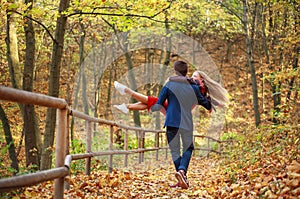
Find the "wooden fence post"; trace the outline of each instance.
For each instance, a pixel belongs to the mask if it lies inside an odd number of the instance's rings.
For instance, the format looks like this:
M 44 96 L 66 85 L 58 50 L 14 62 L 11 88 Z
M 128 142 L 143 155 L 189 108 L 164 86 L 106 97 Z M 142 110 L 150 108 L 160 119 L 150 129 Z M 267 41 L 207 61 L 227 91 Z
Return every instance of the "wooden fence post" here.
M 109 150 L 113 150 L 113 125 L 110 125 L 110 131 L 109 146 Z M 109 158 L 109 167 L 108 172 L 111 173 L 112 171 L 113 159 L 113 155 L 110 155 Z
M 67 110 L 66 108 L 64 109 L 57 109 L 57 125 L 56 144 L 56 165 L 55 163 L 56 168 L 59 167 L 63 167 L 64 165 L 64 161 L 66 153 L 66 148 L 67 120 Z M 63 199 L 64 191 L 64 177 L 60 178 L 58 178 L 54 180 L 54 198 L 57 199 Z
M 138 136 L 138 149 L 141 149 L 141 131 L 138 130 L 137 132 Z M 138 163 L 140 164 L 142 162 L 141 159 L 141 153 L 139 150 L 138 155 Z
M 91 151 L 92 134 L 91 133 L 92 129 L 92 125 L 90 121 L 86 121 L 86 131 L 87 129 L 86 138 L 86 153 L 90 153 Z M 86 158 L 86 175 L 90 175 L 91 159 L 91 157 L 87 157 L 89 158 Z
M 158 150 L 156 150 L 156 161 L 158 161 L 159 154 L 159 137 L 160 133 L 158 131 L 155 135 L 155 147 L 158 148 Z
M 142 149 L 145 149 L 145 131 L 142 130 L 141 133 L 141 143 Z M 145 154 L 144 150 L 141 154 L 141 161 L 144 162 L 144 152 Z
M 128 151 L 128 129 L 125 130 L 124 141 L 124 150 L 127 151 Z M 125 154 L 124 157 L 124 167 L 127 167 L 128 165 L 128 154 Z
M 193 143 L 195 149 L 196 147 L 196 138 L 197 137 L 193 136 Z M 196 150 L 194 150 L 193 153 L 194 156 L 196 156 Z
M 66 151 L 65 156 L 69 155 L 70 153 L 70 130 L 69 132 L 70 126 L 70 116 L 69 111 L 68 109 L 67 118 L 67 125 L 66 130 L 67 128 L 66 135 Z M 69 190 L 70 188 L 70 180 L 69 178 L 65 178 L 65 180 L 64 185 L 65 189 Z
M 166 153 L 165 158 L 168 159 L 168 147 L 166 149 Z M 164 136 L 163 135 L 165 134 L 161 134 L 162 145 L 165 145 L 162 143 L 164 143 L 163 139 L 164 140 L 163 138 Z M 167 147 L 168 146 L 169 146 L 167 139 L 166 137 L 165 141 Z
M 211 150 L 210 145 L 210 138 L 207 138 L 207 142 L 208 148 L 207 146 L 208 149 L 207 158 L 209 158 Z

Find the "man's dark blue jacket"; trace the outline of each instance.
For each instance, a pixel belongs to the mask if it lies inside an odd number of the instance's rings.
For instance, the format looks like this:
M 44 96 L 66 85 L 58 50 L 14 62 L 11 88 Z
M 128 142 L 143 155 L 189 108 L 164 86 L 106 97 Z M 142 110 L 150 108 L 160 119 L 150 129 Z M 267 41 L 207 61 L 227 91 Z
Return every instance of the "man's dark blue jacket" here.
M 195 84 L 191 84 L 187 82 L 168 81 L 162 89 L 161 94 L 160 92 L 159 98 L 156 104 L 151 107 L 151 111 L 158 111 L 162 108 L 165 101 L 167 100 L 168 104 L 166 112 L 165 126 L 180 128 L 184 129 L 188 131 L 193 131 L 193 125 L 192 114 L 191 112 L 193 107 L 198 104 L 204 106 L 207 110 L 211 110 L 211 104 L 200 92 L 199 87 Z

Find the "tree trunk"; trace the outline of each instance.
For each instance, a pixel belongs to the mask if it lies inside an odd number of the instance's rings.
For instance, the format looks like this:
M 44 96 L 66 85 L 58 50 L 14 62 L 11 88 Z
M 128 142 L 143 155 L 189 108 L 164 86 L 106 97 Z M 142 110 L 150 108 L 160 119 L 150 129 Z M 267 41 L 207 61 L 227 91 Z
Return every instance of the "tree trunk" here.
M 17 35 L 15 25 L 15 14 L 12 13 L 11 10 L 7 10 L 7 14 L 6 33 L 7 36 L 5 40 L 7 49 L 7 55 L 8 65 L 10 73 L 10 77 L 11 81 L 13 87 L 19 89 L 21 88 L 22 80 L 21 65 L 19 60 L 18 47 Z M 4 110 L 0 104 L 0 116 L 2 123 L 4 131 L 7 144 L 10 144 L 8 150 L 9 148 L 9 156 L 12 162 L 11 167 L 15 169 L 15 173 L 19 172 L 19 168 L 18 163 L 17 156 L 12 135 L 11 136 L 10 125 L 6 116 Z M 23 115 L 24 110 L 22 104 L 18 104 L 22 114 Z M 14 2 L 13 0 L 7 2 L 11 3 L 15 3 Z M 23 134 L 22 135 L 20 140 L 22 140 Z
M 265 8 L 263 3 L 261 3 L 261 20 L 262 36 L 262 48 L 265 54 L 266 58 L 266 62 L 268 66 L 268 68 L 272 67 L 270 65 L 270 59 L 268 47 L 268 43 L 266 33 L 266 20 L 264 12 L 265 14 Z M 264 77 L 263 78 L 263 89 L 262 96 L 264 96 L 264 92 L 265 88 Z M 263 111 L 264 109 L 264 97 L 263 98 Z
M 298 70 L 299 66 L 299 55 L 300 47 L 299 45 L 295 45 L 293 54 L 293 56 L 294 54 L 292 63 L 293 67 L 293 70 Z M 290 80 L 289 85 L 289 87 L 286 99 L 287 104 L 289 102 L 291 98 L 291 94 L 293 89 L 293 86 L 296 80 L 296 77 L 294 77 Z M 299 30 L 300 24 L 300 19 L 299 15 L 294 15 L 294 20 L 295 26 L 294 31 L 297 35 L 297 31 Z M 298 3 L 296 2 L 294 2 L 293 5 L 295 12 L 298 13 L 300 12 L 300 7 Z M 297 97 L 297 89 L 295 92 L 295 100 Z
M 7 23 L 6 31 L 7 37 L 6 36 L 7 51 L 8 67 L 9 65 L 10 74 L 12 85 L 15 88 L 20 89 L 22 84 L 22 80 L 21 65 L 19 60 L 18 47 L 18 43 L 16 31 L 15 22 L 14 17 L 15 19 L 15 14 L 7 14 Z M 8 13 L 12 12 L 9 10 L 7 10 L 7 13 Z M 15 3 L 12 0 L 11 3 Z
M 108 66 L 109 68 L 109 79 L 107 91 L 107 99 L 106 103 L 105 118 L 108 119 L 110 107 L 111 105 L 111 91 L 113 75 L 113 69 L 116 68 L 115 62 L 112 63 L 112 64 Z M 115 47 L 114 40 L 112 40 L 111 48 L 112 50 L 112 60 L 115 60 Z M 105 50 L 105 54 L 103 60 L 106 60 L 106 48 Z M 98 107 L 99 102 L 97 104 L 97 109 Z M 105 66 L 106 63 L 105 62 L 103 66 Z M 105 48 L 107 47 L 105 46 L 104 46 Z M 99 101 L 99 99 L 97 100 Z
M 0 118 L 2 122 L 3 130 L 4 130 L 5 138 L 7 145 L 9 145 L 8 149 L 9 151 L 9 156 L 11 160 L 11 166 L 14 170 L 14 174 L 18 173 L 19 172 L 19 168 L 17 156 L 15 147 L 14 142 L 10 129 L 9 121 L 8 118 L 7 118 L 3 108 L 2 107 L 0 103 Z
M 265 14 L 262 14 L 266 12 L 265 11 L 263 3 L 261 3 L 262 11 L 261 10 L 262 16 L 262 43 L 264 52 L 266 56 L 266 63 L 271 71 L 273 71 L 275 70 L 273 66 L 271 64 L 270 55 L 268 46 L 268 42 L 266 34 L 266 21 Z M 278 103 L 278 98 L 276 85 L 272 82 L 274 82 L 274 78 L 273 77 L 270 81 L 273 97 L 273 104 L 274 108 L 277 107 Z M 276 112 L 274 112 L 273 115 L 273 123 L 277 123 L 276 114 Z M 270 26 L 270 28 L 271 30 L 273 26 L 272 19 L 271 15 L 269 20 Z M 274 44 L 272 44 L 271 49 L 275 48 L 274 47 Z M 277 111 L 279 111 L 278 109 Z
M 248 13 L 248 9 L 247 0 L 243 0 L 243 6 L 244 10 L 243 21 L 244 29 L 246 40 L 246 44 L 248 64 L 250 68 L 251 78 L 252 84 L 253 104 L 255 120 L 255 123 L 257 127 L 260 125 L 260 116 L 258 98 L 258 92 L 257 88 L 256 75 L 255 68 L 253 60 L 253 50 L 252 48 L 253 46 L 250 38 L 248 26 L 248 19 L 247 15 Z
M 104 67 L 106 70 L 107 63 L 106 65 L 107 59 L 107 46 L 105 45 L 101 45 L 101 53 L 100 55 L 102 62 L 100 60 L 100 66 L 101 70 L 99 70 L 99 64 L 98 66 L 94 65 L 94 97 L 93 105 L 94 111 L 94 117 L 98 117 L 98 107 L 100 103 L 101 87 L 101 81 L 103 77 L 103 72 Z M 108 110 L 110 106 L 110 98 L 111 92 L 110 94 L 111 80 L 111 71 L 108 67 L 108 69 L 110 72 L 109 82 L 107 95 L 107 99 L 105 107 L 106 107 L 104 113 L 105 118 L 108 118 Z M 95 63 L 97 59 L 97 55 L 95 43 L 92 44 L 94 45 L 93 48 L 94 52 L 93 55 L 94 63 Z M 94 124 L 94 129 L 96 129 L 96 124 Z
M 83 103 L 84 111 L 85 114 L 89 115 L 89 108 L 87 98 L 87 94 L 86 79 L 86 75 L 84 66 L 83 64 L 82 77 L 82 97 L 81 95 Z
M 7 56 L 8 64 L 10 71 L 11 82 L 13 87 L 19 89 L 22 87 L 22 82 L 23 78 L 21 65 L 19 61 L 18 47 L 16 30 L 15 25 L 15 19 L 14 21 L 15 15 L 11 10 L 6 10 L 8 11 L 6 12 L 11 14 L 7 14 L 7 27 L 6 31 L 7 35 L 6 41 L 7 47 Z M 41 136 L 38 124 L 38 120 L 36 115 L 34 111 L 33 112 L 34 115 L 30 115 L 33 117 L 34 124 L 34 128 L 33 132 L 35 132 L 36 139 L 36 143 L 39 153 L 41 150 Z M 30 59 L 30 60 L 25 60 L 26 64 L 26 66 L 31 67 L 35 67 L 33 63 L 35 62 L 31 60 L 31 58 L 32 57 L 27 57 L 24 59 Z M 25 82 L 25 90 L 32 91 L 32 88 L 30 89 L 33 80 L 28 80 L 30 81 L 29 82 Z M 24 105 L 19 103 L 18 104 L 22 114 L 23 117 L 24 115 Z M 22 144 L 23 137 L 25 131 L 23 129 L 22 134 L 20 141 L 20 147 Z M 31 76 L 30 74 L 32 69 L 25 68 L 25 72 L 29 74 Z M 28 37 L 26 35 L 26 40 L 29 39 L 28 40 L 32 40 L 32 36 L 28 35 Z M 26 49 L 26 51 L 29 50 L 28 54 L 32 53 L 32 51 L 33 50 Z M 14 3 L 14 1 L 10 1 L 10 3 Z M 29 41 L 29 45 L 32 45 L 30 41 Z M 26 27 L 30 29 L 30 26 Z M 33 22 L 29 22 L 27 23 L 31 23 Z M 27 35 L 26 31 L 25 32 Z
M 293 70 L 297 70 L 297 69 L 299 66 L 299 53 L 300 47 L 298 46 L 297 45 L 294 49 L 294 53 L 292 54 L 294 54 L 293 61 Z M 291 98 L 291 94 L 293 89 L 293 84 L 294 86 L 295 80 L 297 78 L 293 77 L 292 77 L 289 83 L 288 94 L 287 92 L 286 103 L 288 103 L 289 102 Z
M 231 53 L 232 50 L 231 50 L 233 43 L 230 38 L 228 38 L 224 41 L 226 41 L 226 52 L 225 59 L 225 63 L 230 63 L 231 61 L 231 55 L 232 51 Z
M 145 82 L 147 82 L 145 89 L 146 89 L 147 95 L 148 96 L 152 95 L 151 94 L 150 90 L 151 88 L 150 82 L 151 80 L 151 76 L 153 75 L 152 72 L 152 65 L 151 61 L 152 53 L 153 53 L 151 48 L 150 50 L 150 44 L 151 40 L 148 40 L 147 44 L 148 44 L 147 50 L 145 52 L 145 68 L 144 73 L 148 75 L 146 75 L 147 81 Z
M 27 166 L 32 165 L 36 165 L 38 170 L 40 164 L 39 163 L 40 150 L 39 145 L 39 132 L 35 126 L 36 124 L 34 106 L 32 105 L 24 105 L 24 127 L 25 141 L 26 163 Z M 35 44 L 35 36 L 33 24 L 32 20 L 26 20 L 24 28 L 25 32 L 26 44 L 25 61 L 24 65 L 23 82 L 23 90 L 33 92 L 33 80 L 34 66 Z M 32 4 L 27 8 L 31 11 L 33 2 L 32 0 L 26 0 L 25 3 L 28 4 Z
M 135 78 L 133 72 L 132 73 L 133 65 L 132 60 L 128 52 L 128 50 L 127 50 L 125 52 L 126 61 L 128 69 L 128 73 L 129 77 L 130 85 L 131 88 L 135 88 L 137 87 L 136 84 Z M 133 111 L 134 122 L 135 126 L 139 127 L 141 126 L 140 117 L 139 111 L 135 110 L 136 111 Z M 132 99 L 132 103 L 138 102 L 134 99 Z M 137 89 L 134 91 L 138 92 Z M 126 48 L 127 49 L 127 46 Z
M 76 87 L 74 88 L 75 90 L 73 106 L 73 109 L 76 110 L 78 105 L 78 100 L 81 82 L 82 77 L 81 72 L 82 74 L 82 69 L 83 68 L 79 67 L 78 78 L 75 83 Z M 75 140 L 74 139 L 74 117 L 71 118 L 70 132 L 71 136 L 70 134 L 71 141 Z M 71 144 L 72 149 L 74 149 L 73 143 L 72 141 Z
M 163 86 L 162 84 L 165 80 L 165 75 L 167 67 L 168 66 L 170 62 L 170 58 L 171 52 L 172 42 L 170 34 L 168 19 L 167 14 L 165 16 L 165 27 L 166 31 L 165 42 L 166 47 L 165 50 L 165 56 L 163 62 L 163 67 L 161 72 L 160 81 L 161 84 L 159 85 L 158 94 L 160 93 Z M 161 129 L 161 124 L 160 126 L 161 120 L 160 114 L 158 111 L 156 114 L 156 129 Z M 163 52 L 162 55 L 163 57 Z
M 69 0 L 60 0 L 59 8 L 59 12 L 60 16 L 58 18 L 56 23 L 55 38 L 53 42 L 52 59 L 51 63 L 50 70 L 49 86 L 48 95 L 55 97 L 59 97 L 59 91 L 60 69 L 61 61 L 63 52 L 65 29 L 67 21 L 67 17 L 62 13 L 67 10 L 69 6 Z M 50 149 L 52 148 L 54 140 L 54 135 L 56 119 L 56 109 L 48 108 L 46 118 L 46 124 L 44 136 L 44 141 L 42 155 L 41 165 L 41 169 L 43 170 L 51 168 L 52 156 L 52 152 Z
M 88 115 L 89 115 L 89 106 L 88 104 L 86 92 L 87 92 L 86 81 L 86 77 L 84 61 L 84 52 L 85 34 L 85 30 L 84 26 L 81 22 L 81 19 L 80 22 L 80 28 L 81 32 L 80 41 L 79 49 L 80 63 L 80 67 L 82 67 L 82 96 L 81 96 L 83 100 L 84 113 Z

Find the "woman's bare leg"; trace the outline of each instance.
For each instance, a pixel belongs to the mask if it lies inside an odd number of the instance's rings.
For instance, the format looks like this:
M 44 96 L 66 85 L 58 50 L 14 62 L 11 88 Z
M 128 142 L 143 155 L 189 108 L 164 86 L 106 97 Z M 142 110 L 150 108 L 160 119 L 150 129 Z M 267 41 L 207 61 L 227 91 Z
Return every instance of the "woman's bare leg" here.
M 116 81 L 114 83 L 115 88 L 119 91 L 121 95 L 127 94 L 131 95 L 132 98 L 136 99 L 136 100 L 145 104 L 149 103 L 148 102 L 148 96 L 142 94 L 135 91 L 120 83 Z
M 129 94 L 131 97 L 142 103 L 146 105 L 146 109 L 147 108 L 148 100 L 148 96 L 145 95 L 132 90 L 133 89 L 127 88 L 125 88 L 125 93 Z
M 147 104 L 141 103 L 142 102 L 138 102 L 133 104 L 128 104 L 126 105 L 129 110 L 143 110 L 147 109 Z

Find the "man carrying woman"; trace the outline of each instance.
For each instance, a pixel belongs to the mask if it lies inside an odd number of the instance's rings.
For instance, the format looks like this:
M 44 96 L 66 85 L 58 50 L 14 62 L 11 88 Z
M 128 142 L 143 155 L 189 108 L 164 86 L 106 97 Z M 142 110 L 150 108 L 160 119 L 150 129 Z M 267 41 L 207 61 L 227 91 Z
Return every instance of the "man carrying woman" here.
M 194 72 L 191 78 L 186 77 L 182 76 L 174 76 L 169 78 L 169 81 L 187 81 L 193 84 L 198 84 L 201 94 L 209 100 L 211 101 L 213 108 L 218 107 L 225 107 L 229 100 L 227 96 L 228 95 L 226 89 L 222 87 L 219 83 L 211 79 L 207 74 L 199 70 Z M 153 105 L 157 102 L 158 98 L 154 96 L 147 96 L 141 93 L 139 93 L 116 81 L 114 83 L 115 88 L 123 95 L 128 94 L 139 102 L 132 104 L 125 104 L 125 103 L 118 105 L 114 105 L 114 107 L 126 114 L 131 110 L 143 110 L 147 109 L 149 111 L 152 105 Z M 167 108 L 167 102 L 163 105 Z
M 121 105 L 116 105 L 114 106 L 123 112 L 128 113 L 129 110 L 140 110 L 147 109 L 153 111 L 158 111 L 160 110 L 166 114 L 165 124 L 168 143 L 171 151 L 172 158 L 176 171 L 175 176 L 178 181 L 178 183 L 170 187 L 180 187 L 187 189 L 189 185 L 187 178 L 187 172 L 192 153 L 194 149 L 193 140 L 193 123 L 191 111 L 193 107 L 197 104 L 201 105 L 208 110 L 213 109 L 208 95 L 209 89 L 204 83 L 205 79 L 209 81 L 210 85 L 214 85 L 213 94 L 219 98 L 212 100 L 215 106 L 224 106 L 228 100 L 227 96 L 225 96 L 226 90 L 218 84 L 212 84 L 215 82 L 204 74 L 202 74 L 198 71 L 194 72 L 192 80 L 186 77 L 188 68 L 186 63 L 182 61 L 176 61 L 174 65 L 176 76 L 170 77 L 161 92 L 159 98 L 144 95 L 136 92 L 117 82 L 115 82 L 115 88 L 122 94 L 128 94 L 140 102 L 135 104 Z M 183 150 L 182 156 L 180 152 L 181 144 L 180 140 L 182 140 Z M 215 93 L 217 89 L 223 93 L 216 95 Z

